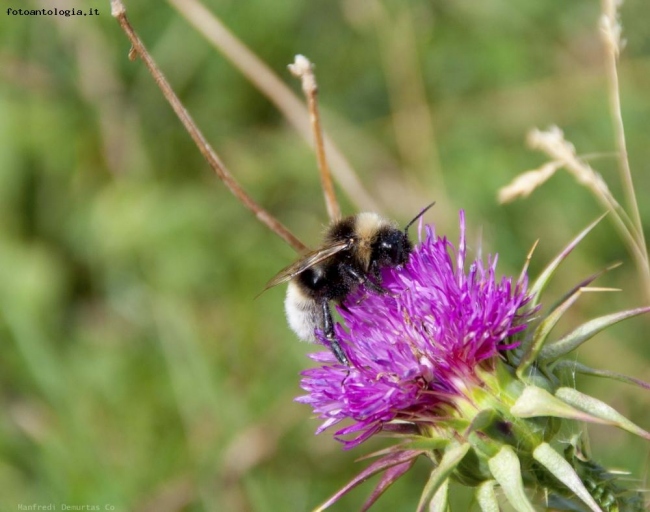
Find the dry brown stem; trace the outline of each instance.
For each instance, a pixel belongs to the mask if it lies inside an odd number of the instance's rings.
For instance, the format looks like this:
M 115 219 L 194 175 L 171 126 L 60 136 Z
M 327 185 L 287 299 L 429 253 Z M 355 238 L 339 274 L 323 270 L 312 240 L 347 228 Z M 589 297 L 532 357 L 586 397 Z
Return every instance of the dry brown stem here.
M 325 198 L 326 207 L 330 220 L 338 220 L 341 216 L 340 208 L 337 201 L 329 167 L 327 161 L 324 146 L 322 130 L 317 100 L 318 88 L 312 64 L 307 58 L 302 55 L 296 55 L 294 63 L 289 65 L 288 67 L 292 74 L 301 80 L 302 88 L 308 103 L 308 108 L 310 116 L 310 122 L 314 139 L 315 148 L 320 174 L 322 187 Z
M 126 16 L 126 9 L 120 0 L 111 0 L 112 14 L 117 20 L 132 44 L 129 54 L 130 59 L 136 56 L 141 58 L 172 108 L 217 176 L 221 179 L 232 194 L 262 222 L 298 252 L 305 252 L 308 248 L 299 240 L 282 224 L 253 200 L 243 189 L 235 179 L 209 144 L 195 123 L 174 92 L 170 85 L 129 22 Z
M 291 89 L 262 61 L 228 30 L 218 18 L 197 0 L 167 0 L 195 28 L 209 41 L 263 94 L 272 102 L 304 139 L 311 144 L 312 136 L 309 124 L 309 115 L 306 107 Z M 330 161 L 332 172 L 348 198 L 361 209 L 369 211 L 379 211 L 378 205 L 364 187 L 349 163 L 328 135 L 324 133 L 324 146 Z
M 622 115 L 617 63 L 624 42 L 621 38 L 622 28 L 619 20 L 618 9 L 622 4 L 624 0 L 603 0 L 602 7 L 603 13 L 600 20 L 600 31 L 605 51 L 605 63 L 609 92 L 610 113 L 612 117 L 618 155 L 619 170 L 628 209 L 634 224 L 635 234 L 644 257 L 646 269 L 649 265 L 648 256 L 639 209 L 635 193 L 631 170 L 629 165 L 624 126 Z
M 524 173 L 518 177 L 509 185 L 501 189 L 499 196 L 510 200 L 518 196 L 525 196 L 540 185 L 558 169 L 563 167 L 574 176 L 577 182 L 591 191 L 594 196 L 606 210 L 611 212 L 614 225 L 630 251 L 641 274 L 644 282 L 646 294 L 650 292 L 650 271 L 645 247 L 634 223 L 613 196 L 603 178 L 582 159 L 577 156 L 574 146 L 564 138 L 562 130 L 555 126 L 546 131 L 533 130 L 528 134 L 527 141 L 530 147 L 542 151 L 551 158 L 550 162 L 538 169 Z
M 552 160 L 538 169 L 524 173 L 516 178 L 511 184 L 501 189 L 499 193 L 499 201 L 504 202 L 510 201 L 517 197 L 525 197 L 551 177 L 560 166 L 566 168 L 580 184 L 587 187 L 604 207 L 611 212 L 615 226 L 632 255 L 643 282 L 643 287 L 646 299 L 650 300 L 650 263 L 634 188 L 628 157 L 622 116 L 617 68 L 617 62 L 622 46 L 621 34 L 622 30 L 618 17 L 618 10 L 623 0 L 603 0 L 599 27 L 605 50 L 605 62 L 609 89 L 610 111 L 613 120 L 620 174 L 627 206 L 627 211 L 615 200 L 603 178 L 586 163 L 585 158 L 578 157 L 572 144 L 565 140 L 562 131 L 555 126 L 546 131 L 532 130 L 528 137 L 529 145 L 546 153 Z

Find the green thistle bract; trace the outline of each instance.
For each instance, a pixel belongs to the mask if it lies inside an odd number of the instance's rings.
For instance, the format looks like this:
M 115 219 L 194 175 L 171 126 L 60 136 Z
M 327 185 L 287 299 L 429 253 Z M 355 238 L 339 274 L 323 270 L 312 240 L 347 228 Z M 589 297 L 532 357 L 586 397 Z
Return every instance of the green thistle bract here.
M 375 455 L 379 458 L 317 510 L 322 510 L 373 474 L 383 473 L 382 479 L 361 509 L 367 510 L 392 483 L 409 470 L 417 456 L 427 456 L 435 465 L 416 510 L 446 510 L 448 481 L 452 480 L 476 488 L 476 500 L 482 511 L 498 511 L 497 488 L 517 511 L 532 512 L 536 502 L 564 510 L 626 512 L 644 511 L 641 494 L 620 487 L 614 476 L 590 460 L 580 434 L 579 421 L 597 422 L 622 428 L 650 440 L 650 435 L 602 402 L 574 390 L 570 377 L 575 371 L 596 372 L 561 359 L 604 328 L 623 319 L 646 312 L 649 308 L 621 312 L 592 320 L 556 341 L 548 340 L 553 326 L 598 273 L 578 285 L 552 310 L 540 316 L 539 296 L 558 266 L 598 221 L 587 228 L 554 260 L 528 290 L 525 267 L 518 280 L 496 278 L 496 256 L 485 265 L 478 259 L 465 270 L 465 225 L 462 211 L 459 249 L 427 227 L 427 238 L 417 246 L 404 268 L 388 269 L 381 276 L 388 293 L 377 294 L 362 288 L 340 310 L 346 327 L 337 326 L 337 334 L 351 366 L 340 365 L 328 350 L 311 356 L 320 366 L 304 371 L 301 385 L 308 394 L 296 400 L 311 405 L 323 422 L 318 432 L 343 422 L 335 436 L 351 449 L 378 432 L 388 432 L 404 441 Z

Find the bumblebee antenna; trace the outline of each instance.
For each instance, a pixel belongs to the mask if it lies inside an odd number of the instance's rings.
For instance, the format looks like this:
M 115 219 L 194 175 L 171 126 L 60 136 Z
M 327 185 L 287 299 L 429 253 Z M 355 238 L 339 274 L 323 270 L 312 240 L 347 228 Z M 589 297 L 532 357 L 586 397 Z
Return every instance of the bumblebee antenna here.
M 303 91 L 307 99 L 311 125 L 314 138 L 315 148 L 326 205 L 327 210 L 330 220 L 335 220 L 340 219 L 341 215 L 334 188 L 329 167 L 326 158 L 317 100 L 318 87 L 315 77 L 313 64 L 303 55 L 296 55 L 294 62 L 288 66 L 291 73 L 301 80 Z
M 279 236 L 299 253 L 305 252 L 309 249 L 279 221 L 263 208 L 249 196 L 235 179 L 214 150 L 207 141 L 190 115 L 177 97 L 172 88 L 126 17 L 126 10 L 121 0 L 111 0 L 111 15 L 116 18 L 132 45 L 129 54 L 130 61 L 140 57 L 161 90 L 164 96 L 214 172 L 225 185 L 231 193 L 265 225 Z
M 429 209 L 435 205 L 435 201 L 428 205 L 422 210 L 408 223 L 404 229 L 404 233 L 407 234 L 409 229 L 413 223 L 414 223 L 426 213 Z

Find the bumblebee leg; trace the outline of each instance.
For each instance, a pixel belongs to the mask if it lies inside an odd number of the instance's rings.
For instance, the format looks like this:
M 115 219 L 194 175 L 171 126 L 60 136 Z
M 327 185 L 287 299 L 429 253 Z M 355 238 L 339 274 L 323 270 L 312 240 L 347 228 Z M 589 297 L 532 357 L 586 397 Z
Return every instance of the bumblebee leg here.
M 382 287 L 374 282 L 365 275 L 361 273 L 351 266 L 349 265 L 341 265 L 341 267 L 345 272 L 348 276 L 352 278 L 360 284 L 364 284 L 368 288 L 376 292 L 376 293 L 383 294 L 387 293 L 387 290 Z
M 321 304 L 324 324 L 323 328 L 325 336 L 329 344 L 329 347 L 339 362 L 349 367 L 349 362 L 338 341 L 334 329 L 334 325 L 328 301 L 323 301 Z

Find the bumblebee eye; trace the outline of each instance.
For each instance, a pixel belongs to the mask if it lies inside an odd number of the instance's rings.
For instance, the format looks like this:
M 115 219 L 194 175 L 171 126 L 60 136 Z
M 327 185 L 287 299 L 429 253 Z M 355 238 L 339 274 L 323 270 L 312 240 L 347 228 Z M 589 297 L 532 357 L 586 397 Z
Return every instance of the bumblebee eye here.
M 377 241 L 375 248 L 375 255 L 377 262 L 381 265 L 398 265 L 404 263 L 407 259 L 411 248 L 408 240 L 402 231 L 391 231 L 383 234 Z

